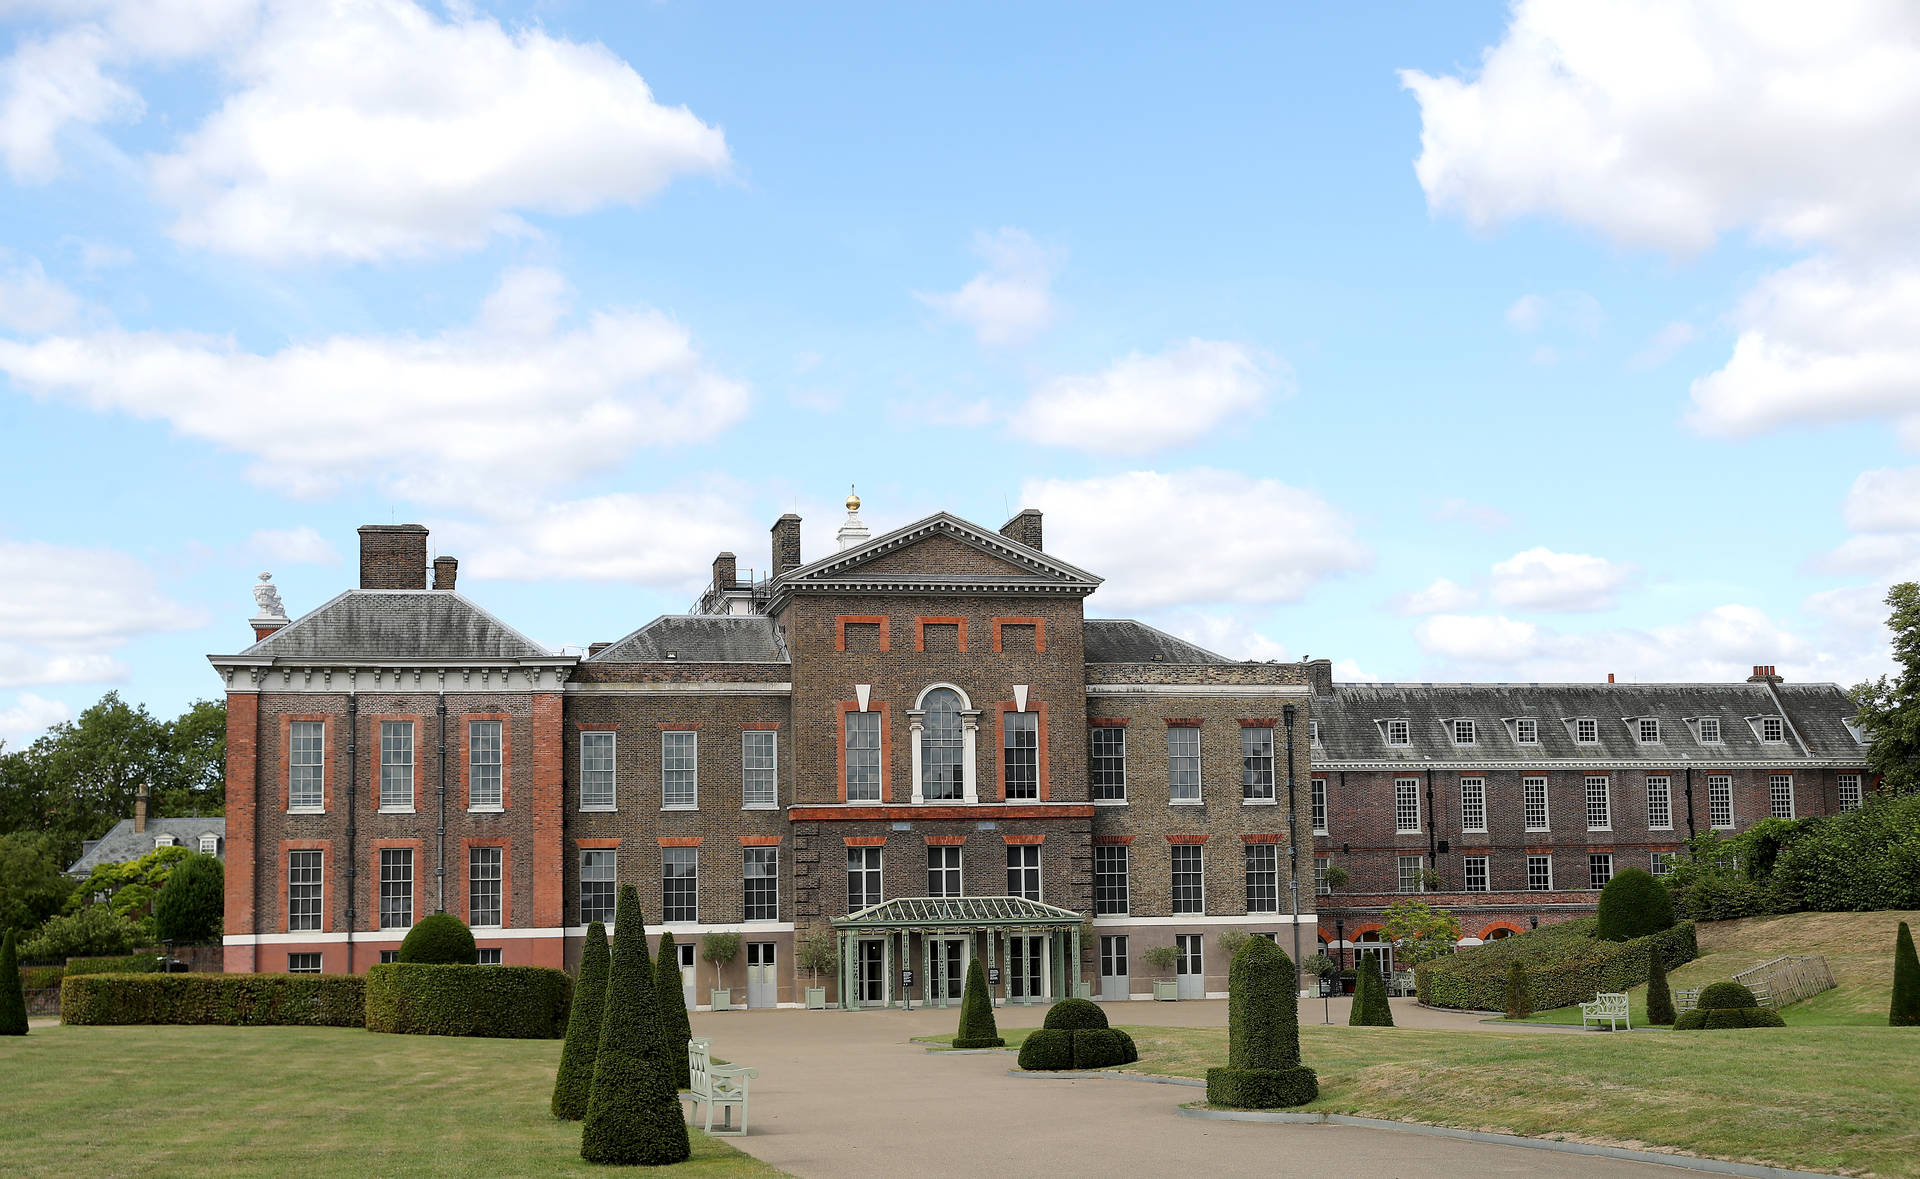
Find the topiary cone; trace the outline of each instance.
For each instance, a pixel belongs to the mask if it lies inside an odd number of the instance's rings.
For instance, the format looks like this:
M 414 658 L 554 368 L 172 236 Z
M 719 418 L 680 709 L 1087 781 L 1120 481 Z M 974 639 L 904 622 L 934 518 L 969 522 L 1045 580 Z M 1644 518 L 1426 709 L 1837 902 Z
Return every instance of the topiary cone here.
M 1920 958 L 1916 957 L 1915 944 L 1908 923 L 1902 921 L 1898 927 L 1894 959 L 1894 977 L 1889 1017 L 1889 1026 L 1920 1026 Z
M 1519 961 L 1513 961 L 1509 967 L 1506 988 L 1506 1014 L 1509 1019 L 1520 1020 L 1527 1018 L 1533 1013 L 1529 979 L 1524 967 Z
M 584 1119 L 589 1104 L 607 989 L 609 950 L 603 923 L 595 921 L 588 926 L 562 1054 L 551 1102 L 551 1111 L 555 1117 L 570 1120 Z
M 1006 1043 L 997 1030 L 997 1023 L 980 961 L 976 956 L 969 965 L 961 1007 L 958 1031 L 952 1047 L 965 1049 L 1001 1047 Z
M 19 970 L 14 931 L 8 930 L 0 941 L 0 1035 L 27 1035 L 28 1025 L 22 977 Z
M 1649 980 L 1646 998 L 1648 1023 L 1654 1025 L 1671 1025 L 1676 1018 L 1676 1014 L 1664 964 L 1664 954 L 1657 941 L 1649 947 Z
M 1300 1065 L 1297 977 L 1291 958 L 1273 942 L 1251 937 L 1234 954 L 1229 975 L 1229 1059 L 1227 1067 L 1207 1070 L 1208 1103 L 1235 1108 L 1277 1108 L 1304 1104 L 1318 1097 L 1316 1073 Z
M 635 886 L 628 884 L 619 889 L 607 991 L 591 1096 L 582 1131 L 581 1156 L 591 1163 L 658 1166 L 685 1161 L 690 1155 L 690 1143 L 678 1098 L 678 1091 L 660 1054 L 661 1033 L 656 979 L 648 954 L 646 935 Z
M 1357 972 L 1356 989 L 1349 1021 L 1350 1026 L 1395 1026 L 1384 984 L 1380 974 L 1377 955 L 1363 955 Z
M 688 1041 L 692 1038 L 676 944 L 671 931 L 661 934 L 655 965 L 656 998 L 659 1009 L 662 1034 L 662 1055 L 677 1091 L 687 1087 L 690 1082 Z

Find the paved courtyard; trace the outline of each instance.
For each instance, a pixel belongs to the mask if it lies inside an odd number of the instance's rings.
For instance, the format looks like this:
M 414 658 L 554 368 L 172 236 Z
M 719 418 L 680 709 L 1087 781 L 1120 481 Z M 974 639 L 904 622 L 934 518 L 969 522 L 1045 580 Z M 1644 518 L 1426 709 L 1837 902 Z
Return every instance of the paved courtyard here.
M 1237 1174 L 1428 1176 L 1672 1176 L 1672 1168 L 1346 1126 L 1223 1123 L 1180 1117 L 1175 1108 L 1200 1096 L 1196 1089 L 1107 1079 L 1063 1080 L 1008 1076 L 1014 1058 L 998 1054 L 929 1054 L 910 1038 L 952 1032 L 957 1010 L 848 1012 L 769 1011 L 693 1015 L 694 1035 L 713 1038 L 715 1054 L 760 1070 L 753 1084 L 752 1134 L 733 1143 L 796 1176 L 1000 1175 Z M 1226 1022 L 1225 1001 L 1128 1004 L 1115 1023 L 1218 1027 Z M 1395 1017 L 1402 1025 L 1485 1030 L 1478 1017 L 1423 1010 L 1409 1000 L 1395 1000 Z M 1046 1008 L 1002 1008 L 997 1014 L 1002 1028 L 1038 1025 Z M 1319 1022 L 1322 1007 L 1302 1008 L 1303 1022 Z M 1333 1020 L 1344 1024 L 1346 1010 L 1336 1001 Z

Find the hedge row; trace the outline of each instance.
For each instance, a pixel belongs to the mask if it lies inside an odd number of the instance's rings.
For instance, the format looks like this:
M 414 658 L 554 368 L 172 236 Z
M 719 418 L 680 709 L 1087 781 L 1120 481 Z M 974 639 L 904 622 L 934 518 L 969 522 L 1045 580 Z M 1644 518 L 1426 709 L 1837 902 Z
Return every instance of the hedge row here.
M 147 953 L 119 956 L 97 957 L 77 957 L 68 959 L 64 970 L 67 976 L 110 973 L 158 973 L 161 969 L 161 959 L 159 953 Z
M 51 966 L 21 966 L 20 971 L 24 991 L 31 992 L 59 986 L 65 973 L 64 966 L 55 965 Z
M 565 971 L 542 967 L 448 965 L 413 963 L 393 963 L 370 966 L 365 983 L 365 1026 L 373 1032 L 511 1038 L 560 1038 L 565 1035 L 574 981 Z
M 161 1024 L 276 1025 L 354 1027 L 365 1025 L 364 984 L 360 976 L 317 974 L 84 974 L 66 978 L 61 986 L 62 1023 L 74 1025 Z
M 1698 957 L 1694 924 L 1686 921 L 1663 932 L 1623 942 L 1604 941 L 1595 936 L 1596 918 L 1586 917 L 1486 943 L 1416 968 L 1418 995 L 1423 1003 L 1444 1007 L 1497 1011 L 1508 1007 L 1507 988 L 1511 964 L 1518 961 L 1525 968 L 1532 1010 L 1541 1011 L 1591 1000 L 1596 992 L 1621 992 L 1649 980 L 1651 947 L 1660 945 L 1668 970 Z

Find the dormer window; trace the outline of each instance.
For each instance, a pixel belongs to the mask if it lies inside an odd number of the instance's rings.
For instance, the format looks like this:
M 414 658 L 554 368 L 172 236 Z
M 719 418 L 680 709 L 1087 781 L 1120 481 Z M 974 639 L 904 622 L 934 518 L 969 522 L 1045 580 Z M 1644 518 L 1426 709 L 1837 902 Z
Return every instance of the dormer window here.
M 1697 722 L 1699 741 L 1703 744 L 1721 744 L 1722 740 L 1720 721 L 1718 717 L 1708 716 L 1698 718 Z
M 1598 723 L 1596 718 L 1575 718 L 1574 723 L 1574 731 L 1575 741 L 1580 744 L 1598 744 Z
M 1660 727 L 1658 718 L 1638 718 L 1634 723 L 1638 741 L 1642 744 L 1653 744 L 1661 742 Z
M 199 838 L 199 850 L 202 854 L 215 855 L 218 851 L 218 836 L 207 832 Z
M 1514 732 L 1516 744 L 1538 744 L 1538 731 L 1537 720 L 1533 718 L 1517 718 L 1514 722 Z
M 161 834 L 154 837 L 154 845 L 156 849 L 175 846 L 177 845 L 177 840 L 172 834 Z
M 1762 741 L 1768 743 L 1783 743 L 1785 739 L 1785 729 L 1783 717 L 1775 716 L 1760 717 L 1760 733 Z
M 1476 731 L 1475 721 L 1469 719 L 1456 719 L 1450 722 L 1453 742 L 1457 745 L 1471 745 L 1475 743 Z
M 1318 746 L 1321 742 L 1319 724 L 1317 720 L 1310 720 L 1309 724 L 1310 728 L 1310 743 Z
M 1410 733 L 1410 721 L 1403 719 L 1392 719 L 1385 721 L 1386 743 L 1390 746 L 1405 746 L 1411 744 Z

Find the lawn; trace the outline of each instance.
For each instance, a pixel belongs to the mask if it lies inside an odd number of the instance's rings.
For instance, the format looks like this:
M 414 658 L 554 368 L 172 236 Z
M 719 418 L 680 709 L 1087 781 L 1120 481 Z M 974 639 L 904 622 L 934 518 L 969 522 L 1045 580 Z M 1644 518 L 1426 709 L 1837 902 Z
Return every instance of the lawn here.
M 1304 1062 L 1318 1071 L 1322 1096 L 1306 1110 L 1695 1153 L 1712 1157 L 1831 1172 L 1920 1177 L 1920 1029 L 1808 1027 L 1763 1031 L 1677 1033 L 1661 1030 L 1586 1035 L 1305 1026 L 1301 1030 Z M 1123 1070 L 1197 1078 L 1226 1059 L 1225 1030 L 1127 1026 L 1142 1053 L 1140 1062 Z M 1011 1046 L 1017 1046 L 1029 1029 L 1002 1029 Z
M 142 1026 L 94 1027 L 37 1026 L 24 1038 L 0 1038 L 0 1124 L 9 1127 L 4 1172 L 22 1176 L 222 1174 L 340 1176 L 607 1174 L 579 1159 L 579 1124 L 555 1121 L 547 1110 L 561 1042 L 382 1035 L 353 1029 Z M 694 1157 L 668 1173 L 701 1177 L 776 1176 L 781 1173 L 695 1130 Z

